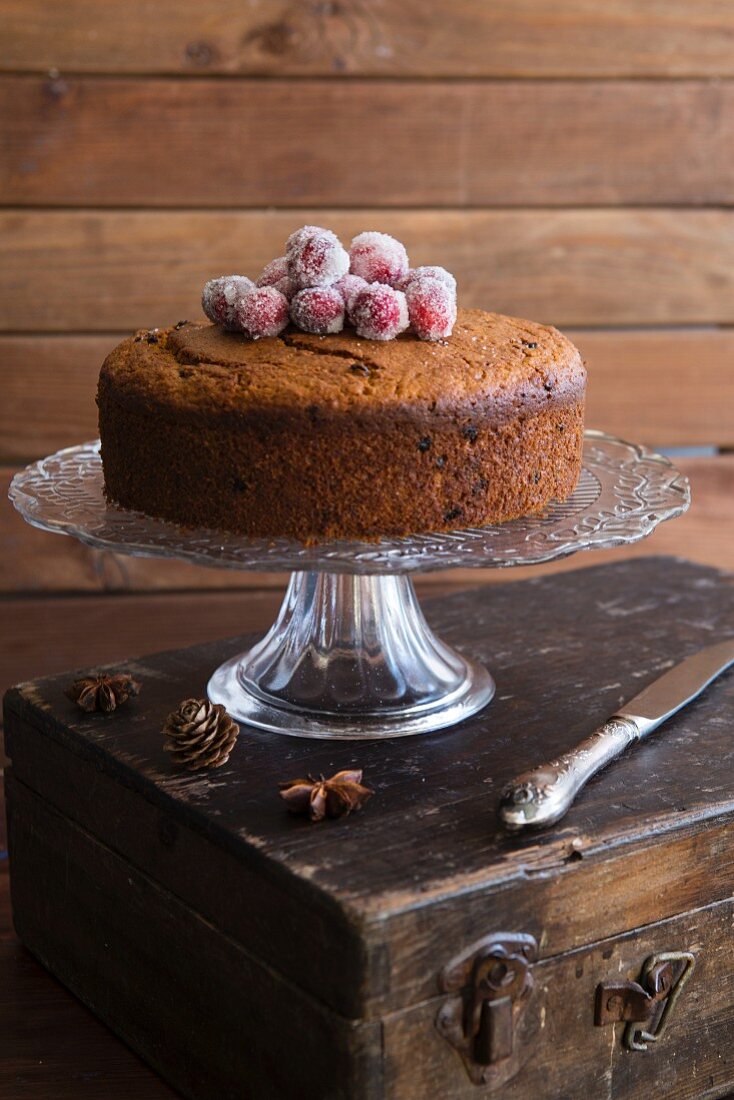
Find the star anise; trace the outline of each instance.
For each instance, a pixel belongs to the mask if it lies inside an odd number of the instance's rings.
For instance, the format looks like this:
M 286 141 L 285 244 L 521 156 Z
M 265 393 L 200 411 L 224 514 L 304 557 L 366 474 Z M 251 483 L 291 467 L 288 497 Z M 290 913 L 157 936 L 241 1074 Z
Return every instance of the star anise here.
M 123 704 L 132 696 L 137 696 L 140 690 L 140 684 L 131 677 L 129 673 L 121 673 L 111 674 L 101 673 L 96 675 L 75 680 L 65 692 L 66 696 L 74 702 L 85 712 L 95 712 L 110 713 Z
M 310 777 L 287 781 L 280 784 L 280 795 L 286 802 L 290 811 L 295 814 L 308 814 L 313 822 L 321 821 L 324 817 L 337 818 L 359 809 L 372 795 L 373 791 L 362 784 L 362 769 L 339 771 L 328 779 L 322 775 L 318 778 Z

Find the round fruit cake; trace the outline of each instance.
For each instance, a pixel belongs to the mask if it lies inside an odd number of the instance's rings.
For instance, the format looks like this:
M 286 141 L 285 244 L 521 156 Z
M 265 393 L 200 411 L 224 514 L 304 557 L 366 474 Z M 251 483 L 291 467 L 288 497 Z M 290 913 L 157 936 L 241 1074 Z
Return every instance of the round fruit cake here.
M 460 310 L 451 337 L 426 343 L 407 333 L 385 342 L 365 340 L 351 331 L 322 336 L 286 328 L 280 335 L 253 340 L 215 325 L 183 322 L 171 329 L 139 332 L 116 347 L 104 362 L 99 381 L 98 405 L 106 495 L 111 502 L 186 526 L 216 528 L 255 537 L 289 537 L 304 541 L 349 537 L 367 538 L 488 525 L 540 511 L 552 501 L 566 499 L 575 487 L 581 467 L 586 372 L 576 347 L 553 327 L 477 310 Z

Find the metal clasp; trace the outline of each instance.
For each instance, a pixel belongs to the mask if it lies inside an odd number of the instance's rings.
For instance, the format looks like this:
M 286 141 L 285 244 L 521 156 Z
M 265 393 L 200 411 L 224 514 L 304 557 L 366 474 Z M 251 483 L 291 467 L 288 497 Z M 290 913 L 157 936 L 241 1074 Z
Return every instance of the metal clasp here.
M 436 1022 L 439 1031 L 461 1055 L 471 1079 L 478 1084 L 499 1085 L 514 1076 L 522 1062 L 515 1041 L 520 1020 L 524 1013 L 533 984 L 530 965 L 537 957 L 537 943 L 531 935 L 502 933 L 486 937 L 453 960 L 442 972 L 440 978 L 441 991 L 454 995 L 441 1006 Z
M 618 1022 L 627 1022 L 623 1037 L 623 1044 L 629 1051 L 645 1051 L 650 1043 L 659 1041 L 666 1029 L 676 1003 L 695 966 L 695 956 L 690 952 L 667 952 L 650 956 L 643 965 L 639 982 L 611 979 L 597 985 L 595 1007 L 595 1025 L 600 1026 Z

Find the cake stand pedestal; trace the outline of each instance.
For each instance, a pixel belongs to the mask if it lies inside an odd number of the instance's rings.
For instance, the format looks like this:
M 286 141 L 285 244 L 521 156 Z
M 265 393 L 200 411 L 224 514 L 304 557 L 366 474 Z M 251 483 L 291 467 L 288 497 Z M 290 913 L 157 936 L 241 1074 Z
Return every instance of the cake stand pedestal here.
M 477 712 L 491 700 L 495 686 L 487 669 L 436 638 L 422 615 L 409 573 L 456 567 L 504 567 L 541 563 L 585 549 L 610 547 L 644 538 L 662 521 L 685 512 L 690 500 L 688 482 L 663 456 L 598 432 L 587 431 L 579 485 L 569 500 L 549 507 L 545 514 L 490 527 L 382 540 L 378 543 L 337 541 L 309 546 L 283 539 L 255 540 L 210 530 L 191 530 L 106 504 L 98 442 L 67 449 L 29 466 L 12 480 L 10 500 L 28 522 L 46 530 L 71 535 L 94 547 L 141 556 L 169 556 L 217 567 L 256 570 L 290 569 L 293 573 L 278 618 L 266 636 L 247 653 L 234 656 L 214 672 L 207 687 L 210 700 L 224 704 L 231 715 L 247 724 L 291 736 L 342 739 L 364 739 L 406 736 L 446 728 Z
M 296 736 L 354 738 L 409 735 L 452 725 L 482 708 L 494 695 L 494 682 L 485 668 L 449 647 L 430 630 L 418 603 L 413 584 L 407 575 L 361 575 L 340 573 L 293 572 L 277 621 L 259 644 L 218 668 L 208 683 L 209 698 L 224 704 L 230 713 L 248 723 Z

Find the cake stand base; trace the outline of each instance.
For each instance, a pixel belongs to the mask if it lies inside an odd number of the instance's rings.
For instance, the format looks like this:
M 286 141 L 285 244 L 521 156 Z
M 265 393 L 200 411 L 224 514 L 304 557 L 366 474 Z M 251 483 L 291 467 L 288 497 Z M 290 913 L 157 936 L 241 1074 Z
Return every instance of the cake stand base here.
M 277 621 L 264 638 L 246 653 L 239 655 L 218 668 L 207 684 L 210 701 L 224 704 L 230 714 L 243 723 L 291 736 L 325 739 L 367 739 L 400 737 L 430 732 L 456 724 L 486 706 L 494 695 L 494 683 L 486 668 L 456 652 L 433 634 L 421 612 L 410 577 L 403 575 L 357 575 L 341 573 L 293 572 Z

